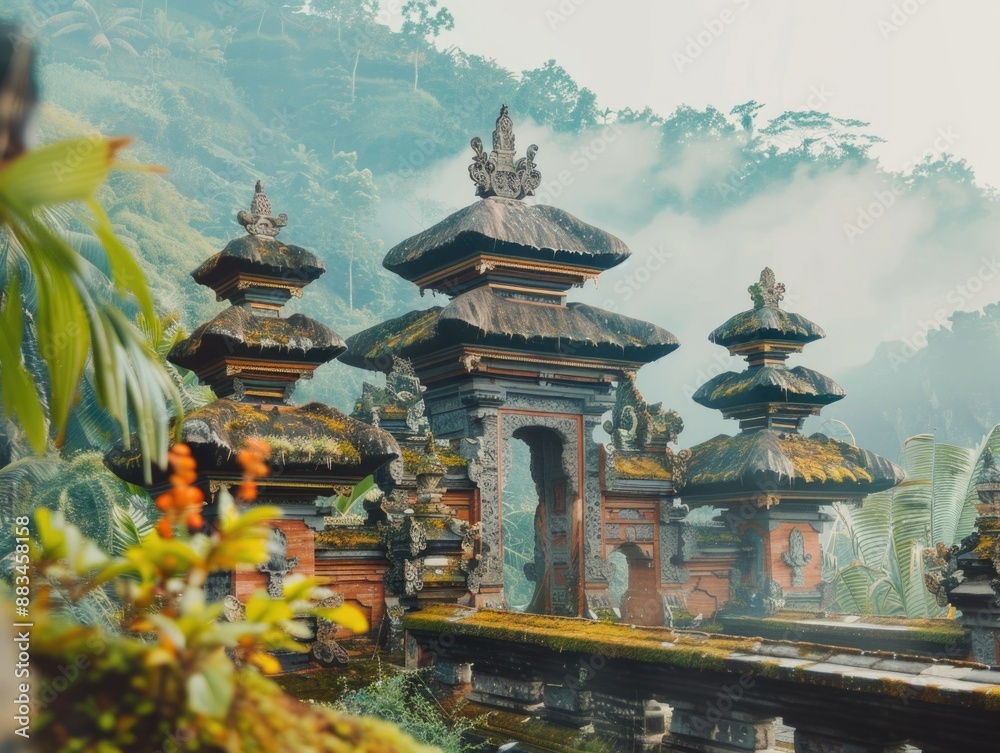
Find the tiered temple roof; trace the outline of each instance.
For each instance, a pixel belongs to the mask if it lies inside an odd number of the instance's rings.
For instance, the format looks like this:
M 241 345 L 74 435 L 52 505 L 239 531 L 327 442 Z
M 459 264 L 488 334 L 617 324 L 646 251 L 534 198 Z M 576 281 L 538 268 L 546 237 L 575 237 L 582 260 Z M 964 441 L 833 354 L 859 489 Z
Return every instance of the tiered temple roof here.
M 749 287 L 755 308 L 736 315 L 710 334 L 710 340 L 747 359 L 748 367 L 741 373 L 727 372 L 714 377 L 694 393 L 693 400 L 739 421 L 742 432 L 735 436 L 720 435 L 692 448 L 686 499 L 700 494 L 759 489 L 770 490 L 780 489 L 823 494 L 843 493 L 853 497 L 889 488 L 902 481 L 902 470 L 886 459 L 855 446 L 820 434 L 805 436 L 799 432 L 806 417 L 819 414 L 823 407 L 843 398 L 846 392 L 830 378 L 804 367 L 787 368 L 785 361 L 791 355 L 801 352 L 806 344 L 826 336 L 821 328 L 804 317 L 780 309 L 785 286 L 777 282 L 770 268 L 763 270 L 759 282 Z
M 336 482 L 358 481 L 401 454 L 397 443 L 387 432 L 344 415 L 334 408 L 316 402 L 297 407 L 290 403 L 290 395 L 300 378 L 310 378 L 315 369 L 343 353 L 347 346 L 339 335 L 322 324 L 302 314 L 281 317 L 281 308 L 291 297 L 300 297 L 302 289 L 325 272 L 325 265 L 314 254 L 276 239 L 287 222 L 286 215 L 273 216 L 271 205 L 258 180 L 250 212 L 242 211 L 236 217 L 249 234 L 233 241 L 192 273 L 196 281 L 215 290 L 219 300 L 229 300 L 230 306 L 175 345 L 167 357 L 172 363 L 195 372 L 203 383 L 211 387 L 219 399 L 186 415 L 182 429 L 183 440 L 190 445 L 203 474 L 219 481 L 242 474 L 235 455 L 248 438 L 264 438 L 272 446 L 272 468 L 282 476 L 268 485 L 292 485 L 295 473 L 310 473 L 312 482 L 294 495 L 310 497 L 331 493 Z M 127 479 L 137 475 L 133 457 L 116 452 L 108 459 L 112 467 Z
M 530 147 L 526 158 L 513 162 L 514 136 L 506 105 L 497 120 L 491 155 L 487 157 L 478 138 L 473 140 L 475 155 L 470 172 L 482 200 L 459 211 L 429 229 L 402 242 L 388 252 L 383 266 L 425 289 L 447 294 L 452 300 L 445 306 L 412 312 L 349 337 L 345 363 L 386 372 L 394 356 L 413 359 L 426 385 L 449 374 L 449 364 L 463 363 L 467 371 L 491 361 L 498 366 L 535 355 L 540 363 L 588 362 L 585 367 L 620 372 L 660 358 L 679 346 L 672 334 L 652 324 L 582 304 L 565 302 L 566 291 L 623 262 L 631 254 L 623 241 L 554 207 L 524 204 L 519 199 L 531 195 L 540 178 L 532 160 L 538 148 Z

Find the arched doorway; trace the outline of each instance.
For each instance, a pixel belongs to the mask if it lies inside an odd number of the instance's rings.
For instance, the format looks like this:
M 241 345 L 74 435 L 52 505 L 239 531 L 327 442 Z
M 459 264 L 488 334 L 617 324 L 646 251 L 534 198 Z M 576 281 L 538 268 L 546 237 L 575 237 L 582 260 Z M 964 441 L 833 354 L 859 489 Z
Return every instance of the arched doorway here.
M 504 444 L 505 461 L 503 465 L 504 475 L 501 486 L 501 509 L 507 497 L 523 496 L 524 474 L 528 475 L 534 487 L 537 503 L 530 523 L 533 530 L 528 534 L 533 542 L 530 559 L 524 564 L 523 573 L 534 585 L 532 595 L 524 611 L 539 614 L 578 615 L 581 607 L 581 586 L 580 569 L 582 561 L 581 511 L 579 502 L 575 497 L 575 484 L 566 472 L 563 439 L 557 431 L 543 426 L 525 425 L 512 430 L 510 440 Z M 515 448 L 521 442 L 527 449 L 527 464 L 515 462 L 525 456 Z
M 620 609 L 622 621 L 629 624 L 647 626 L 662 626 L 664 622 L 664 611 L 662 598 L 659 592 L 659 573 L 654 567 L 654 560 L 635 543 L 625 543 L 615 548 L 614 552 L 623 555 L 627 565 L 627 585 L 621 597 Z

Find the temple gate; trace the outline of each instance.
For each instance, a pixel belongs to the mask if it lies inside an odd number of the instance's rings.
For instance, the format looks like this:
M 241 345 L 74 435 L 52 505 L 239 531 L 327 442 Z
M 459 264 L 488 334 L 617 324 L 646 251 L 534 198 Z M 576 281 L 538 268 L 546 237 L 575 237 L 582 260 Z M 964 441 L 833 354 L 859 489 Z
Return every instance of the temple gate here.
M 611 613 L 603 530 L 601 452 L 593 434 L 614 403 L 613 384 L 678 347 L 675 337 L 658 326 L 579 303 L 566 303 L 567 292 L 626 260 L 631 252 L 620 239 L 553 207 L 523 203 L 542 180 L 533 162 L 537 146 L 516 162 L 513 126 L 505 106 L 498 117 L 488 157 L 479 138 L 473 139 L 474 159 L 469 171 L 481 200 L 389 250 L 383 266 L 425 289 L 449 296 L 448 304 L 413 312 L 350 337 L 344 361 L 360 367 L 387 372 L 400 357 L 408 360 L 426 391 L 422 396 L 435 437 L 456 440 L 477 490 L 469 521 L 479 524 L 480 542 L 467 581 L 470 604 L 504 607 L 502 505 L 512 457 L 510 441 L 523 437 L 532 452 L 531 473 L 541 501 L 536 521 L 536 556 L 526 571 L 537 583 L 531 611 L 592 616 Z

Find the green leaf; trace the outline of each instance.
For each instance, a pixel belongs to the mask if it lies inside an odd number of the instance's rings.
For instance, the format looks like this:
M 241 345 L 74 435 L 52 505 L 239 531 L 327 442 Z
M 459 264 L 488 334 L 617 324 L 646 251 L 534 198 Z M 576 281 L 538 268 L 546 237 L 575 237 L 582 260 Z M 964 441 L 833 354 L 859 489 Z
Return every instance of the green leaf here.
M 16 416 L 33 450 L 38 454 L 44 453 L 48 440 L 48 426 L 38 390 L 32 378 L 24 367 L 21 349 L 24 324 L 19 282 L 16 276 L 10 284 L 0 316 L 0 386 L 4 410 L 7 415 Z
M 190 675 L 187 681 L 188 709 L 191 713 L 203 715 L 219 719 L 225 717 L 232 700 L 234 689 L 232 678 L 234 667 L 221 648 L 212 653 L 211 657 L 205 662 L 200 671 Z

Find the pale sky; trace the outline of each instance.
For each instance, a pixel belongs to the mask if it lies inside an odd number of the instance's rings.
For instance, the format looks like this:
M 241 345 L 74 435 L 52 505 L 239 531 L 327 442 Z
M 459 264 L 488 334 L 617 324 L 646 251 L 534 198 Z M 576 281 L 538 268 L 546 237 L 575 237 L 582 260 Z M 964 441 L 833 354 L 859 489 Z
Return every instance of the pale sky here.
M 844 230 L 887 184 L 871 169 L 799 174 L 789 184 L 778 184 L 744 204 L 726 208 L 718 222 L 666 208 L 638 228 L 625 220 L 645 189 L 636 179 L 656 148 L 653 129 L 631 126 L 609 142 L 603 155 L 582 165 L 575 159 L 594 135 L 567 136 L 515 119 L 520 143 L 538 143 L 543 182 L 566 171 L 572 180 L 556 195 L 538 197 L 624 238 L 634 252 L 631 259 L 572 297 L 665 326 L 681 339 L 681 350 L 642 370 L 639 384 L 649 397 L 681 410 L 688 425 L 686 443 L 730 430 L 715 413 L 690 402 L 691 391 L 719 372 L 743 367 L 706 339 L 709 331 L 751 304 L 745 291 L 766 263 L 790 290 L 784 305 L 818 322 L 829 335 L 796 361 L 840 379 L 851 367 L 870 361 L 882 341 L 924 347 L 926 330 L 939 326 L 955 310 L 973 311 L 1000 298 L 998 227 L 993 217 L 965 213 L 963 202 L 919 193 L 902 197 L 860 238 L 846 238 Z M 727 113 L 735 105 L 754 99 L 768 106 L 756 123 L 789 110 L 818 110 L 871 123 L 870 132 L 887 140 L 875 151 L 887 168 L 899 171 L 931 149 L 968 159 L 980 182 L 1000 186 L 1000 149 L 994 136 L 1000 113 L 993 87 L 1000 57 L 995 40 L 1000 4 L 995 0 L 685 0 L 440 0 L 454 13 L 457 28 L 437 41 L 442 49 L 454 44 L 520 72 L 555 58 L 579 83 L 594 90 L 602 107 L 652 108 L 665 117 L 683 103 L 700 109 L 710 104 Z M 434 165 L 420 185 L 440 205 L 432 217 L 400 210 L 395 199 L 384 202 L 381 230 L 389 246 L 473 200 L 466 172 L 469 152 Z M 744 159 L 718 151 L 702 152 L 696 143 L 657 180 L 683 191 L 716 183 Z M 398 29 L 401 0 L 384 0 L 383 8 L 398 15 L 381 19 Z M 488 138 L 491 121 L 478 134 Z M 837 418 L 837 405 L 823 415 Z
M 994 135 L 1000 114 L 995 87 L 1000 62 L 995 30 L 1000 26 L 1000 4 L 994 0 L 697 0 L 441 0 L 456 17 L 456 30 L 440 37 L 439 46 L 459 45 L 463 50 L 489 57 L 516 71 L 537 67 L 552 57 L 598 96 L 600 104 L 613 108 L 650 106 L 665 116 L 682 103 L 701 108 L 710 104 L 728 111 L 733 105 L 753 99 L 769 105 L 764 114 L 772 116 L 789 109 L 817 109 L 872 122 L 872 132 L 888 140 L 877 151 L 888 168 L 898 169 L 932 145 L 941 128 L 954 134 L 948 151 L 969 160 L 981 181 L 1000 186 L 1000 148 Z M 383 0 L 383 10 L 396 27 L 401 0 Z

